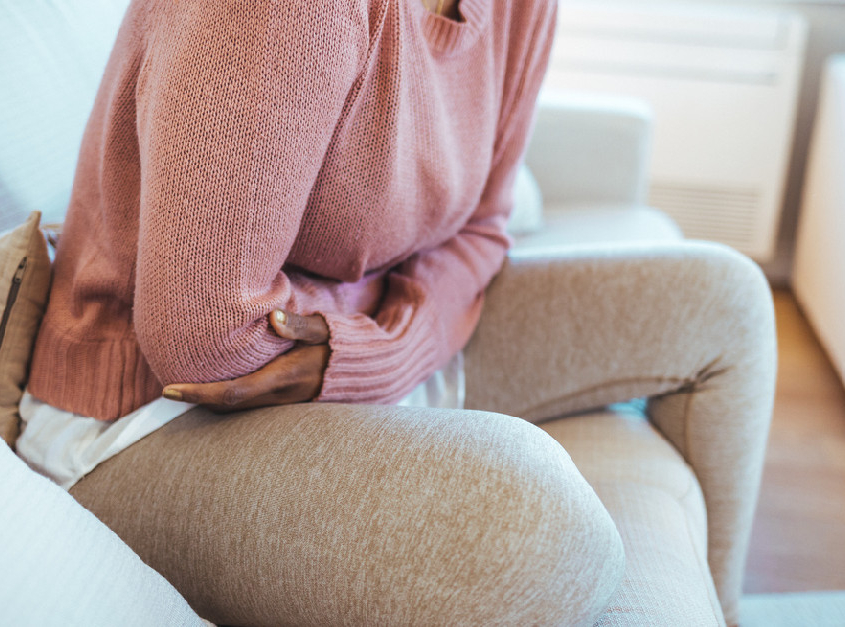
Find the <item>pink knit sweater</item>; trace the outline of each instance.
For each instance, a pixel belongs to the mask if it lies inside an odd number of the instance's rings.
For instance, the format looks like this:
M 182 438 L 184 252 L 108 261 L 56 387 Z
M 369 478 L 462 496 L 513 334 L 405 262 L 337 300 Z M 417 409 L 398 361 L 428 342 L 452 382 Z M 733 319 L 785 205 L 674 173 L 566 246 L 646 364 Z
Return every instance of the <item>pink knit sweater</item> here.
M 311 3 L 270 0 L 133 0 L 123 22 L 84 135 L 70 207 L 57 256 L 50 303 L 37 341 L 29 387 L 32 394 L 59 408 L 106 420 L 124 415 L 159 396 L 164 383 L 224 380 L 252 372 L 292 347 L 269 328 L 266 314 L 276 308 L 324 315 L 330 328 L 331 355 L 319 400 L 382 403 L 399 399 L 443 364 L 467 342 L 478 320 L 484 289 L 500 267 L 509 242 L 504 232 L 516 169 L 524 151 L 536 97 L 547 62 L 554 25 L 555 0 L 460 0 L 461 23 L 430 15 L 419 0 L 329 0 Z

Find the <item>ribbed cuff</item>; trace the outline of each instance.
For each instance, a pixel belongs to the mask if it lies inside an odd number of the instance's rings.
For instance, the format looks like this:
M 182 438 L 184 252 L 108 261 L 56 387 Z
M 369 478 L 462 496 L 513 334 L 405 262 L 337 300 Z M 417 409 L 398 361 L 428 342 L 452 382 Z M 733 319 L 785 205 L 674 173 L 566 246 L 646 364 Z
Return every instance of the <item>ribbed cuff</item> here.
M 329 328 L 331 354 L 320 394 L 314 401 L 388 404 L 397 402 L 435 371 L 438 365 L 436 340 L 427 318 L 423 316 L 412 317 L 411 309 L 392 332 L 381 329 L 373 319 L 361 314 L 346 316 L 331 313 L 323 314 Z
M 33 396 L 57 408 L 102 420 L 112 420 L 128 414 L 159 396 L 163 387 L 151 370 L 134 338 L 101 342 L 86 342 L 66 337 L 52 327 L 42 325 L 36 346 L 28 389 Z M 110 367 L 94 367 L 103 365 L 108 363 Z

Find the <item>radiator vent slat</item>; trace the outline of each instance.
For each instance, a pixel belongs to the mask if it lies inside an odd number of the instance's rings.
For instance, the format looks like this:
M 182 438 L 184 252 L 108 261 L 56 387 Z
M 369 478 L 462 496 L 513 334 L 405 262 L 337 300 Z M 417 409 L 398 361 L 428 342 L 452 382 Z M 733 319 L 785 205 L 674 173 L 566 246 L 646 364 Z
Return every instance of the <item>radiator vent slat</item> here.
M 651 188 L 649 200 L 651 205 L 666 212 L 675 220 L 688 238 L 718 241 L 744 251 L 752 250 L 755 244 L 756 228 L 762 203 L 760 192 L 749 188 L 709 187 L 690 185 L 666 184 L 654 183 Z
M 619 95 L 644 100 L 651 108 L 654 120 L 650 183 L 653 188 L 652 204 L 672 215 L 689 237 L 721 241 L 762 262 L 771 260 L 776 252 L 776 237 L 791 150 L 807 33 L 806 19 L 792 9 L 746 7 L 746 3 L 659 2 L 646 4 L 620 0 L 572 0 L 559 3 L 558 31 L 543 89 Z

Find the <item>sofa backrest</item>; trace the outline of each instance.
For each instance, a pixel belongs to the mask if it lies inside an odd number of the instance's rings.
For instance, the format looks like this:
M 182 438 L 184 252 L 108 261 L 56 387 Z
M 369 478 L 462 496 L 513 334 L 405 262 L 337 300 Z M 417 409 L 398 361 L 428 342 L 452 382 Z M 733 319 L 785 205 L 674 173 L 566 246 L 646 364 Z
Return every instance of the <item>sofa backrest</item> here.
M 81 137 L 110 51 L 129 0 L 4 0 L 0 5 L 0 233 L 23 222 L 31 211 L 40 210 L 46 223 L 62 221 L 68 203 Z

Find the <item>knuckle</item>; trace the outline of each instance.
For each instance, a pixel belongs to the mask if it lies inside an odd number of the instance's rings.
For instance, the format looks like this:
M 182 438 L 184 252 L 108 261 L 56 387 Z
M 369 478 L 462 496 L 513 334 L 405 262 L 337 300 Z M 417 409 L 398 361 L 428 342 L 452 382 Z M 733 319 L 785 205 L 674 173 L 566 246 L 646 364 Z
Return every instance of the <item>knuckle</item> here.
M 298 339 L 307 333 L 307 324 L 304 319 L 296 314 L 289 319 L 289 325 Z
M 303 332 L 303 339 L 313 343 L 319 343 L 323 341 L 326 334 L 325 329 L 325 324 L 322 317 L 318 314 L 316 314 L 308 317 L 305 321 Z
M 231 407 L 240 403 L 244 397 L 243 391 L 237 387 L 227 387 L 223 392 L 220 399 L 222 405 L 226 407 Z
M 312 339 L 316 342 L 320 342 L 324 341 L 327 336 L 326 324 L 321 316 L 315 316 L 312 321 L 311 332 L 312 330 Z

